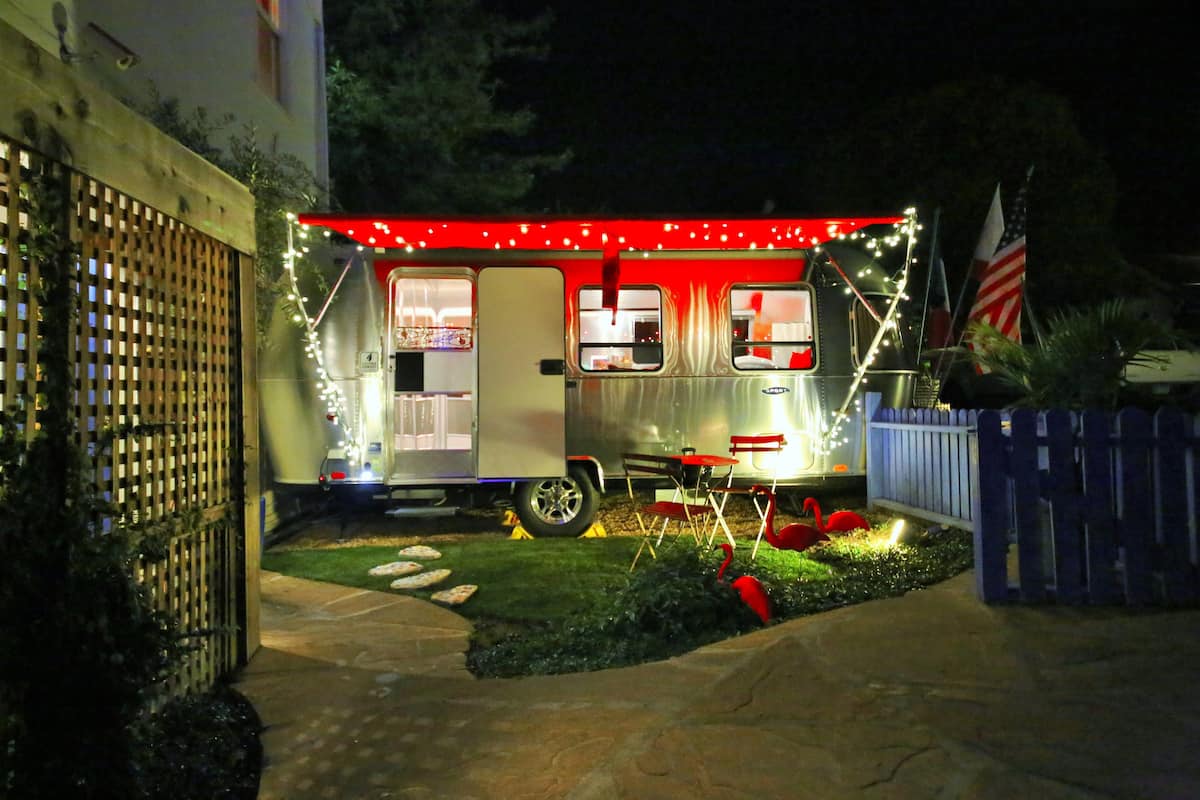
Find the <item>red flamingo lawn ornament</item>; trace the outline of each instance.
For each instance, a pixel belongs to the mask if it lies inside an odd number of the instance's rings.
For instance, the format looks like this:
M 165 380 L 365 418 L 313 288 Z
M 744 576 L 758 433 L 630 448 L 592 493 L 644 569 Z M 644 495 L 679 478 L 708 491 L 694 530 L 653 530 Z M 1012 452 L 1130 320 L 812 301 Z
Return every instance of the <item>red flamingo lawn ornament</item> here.
M 770 601 L 765 589 L 759 580 L 752 576 L 743 575 L 737 578 L 729 584 L 739 595 L 741 599 L 761 620 L 764 625 L 770 622 L 771 618 Z M 728 543 L 720 543 L 719 547 L 724 550 L 726 556 L 717 573 L 717 584 L 724 584 L 723 576 L 733 557 L 733 547 Z
M 816 526 L 822 533 L 831 531 L 848 532 L 859 529 L 870 530 L 871 525 L 865 518 L 853 511 L 843 510 L 836 511 L 829 515 L 828 519 L 823 522 L 821 509 L 817 499 L 813 497 L 807 497 L 802 505 L 805 511 L 812 511 Z
M 776 533 L 774 529 L 774 519 L 776 507 L 776 494 L 763 485 L 756 485 L 751 488 L 752 495 L 765 495 L 768 499 L 768 505 L 765 517 L 765 527 L 764 534 L 768 542 L 777 549 L 791 550 L 801 552 L 822 541 L 830 541 L 829 536 L 817 528 L 801 522 L 796 522 L 789 524 Z

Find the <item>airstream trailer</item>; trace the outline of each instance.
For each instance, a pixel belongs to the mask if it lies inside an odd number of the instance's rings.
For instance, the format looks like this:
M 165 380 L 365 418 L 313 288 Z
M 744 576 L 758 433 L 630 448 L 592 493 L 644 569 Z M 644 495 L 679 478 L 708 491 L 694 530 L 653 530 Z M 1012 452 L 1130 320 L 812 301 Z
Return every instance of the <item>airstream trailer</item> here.
M 621 453 L 727 452 L 732 434 L 783 433 L 788 444 L 775 463 L 746 458 L 735 467 L 734 480 L 749 483 L 774 473 L 781 486 L 861 480 L 865 473 L 863 413 L 858 401 L 864 382 L 890 406 L 907 405 L 915 378 L 915 353 L 902 298 L 917 223 L 909 216 L 854 219 L 471 219 L 302 215 L 293 254 L 336 259 L 338 278 L 322 303 L 302 304 L 276 319 L 260 369 L 264 433 L 277 482 L 413 498 L 484 489 L 510 493 L 522 525 L 534 535 L 579 535 L 590 523 L 606 480 L 621 476 Z

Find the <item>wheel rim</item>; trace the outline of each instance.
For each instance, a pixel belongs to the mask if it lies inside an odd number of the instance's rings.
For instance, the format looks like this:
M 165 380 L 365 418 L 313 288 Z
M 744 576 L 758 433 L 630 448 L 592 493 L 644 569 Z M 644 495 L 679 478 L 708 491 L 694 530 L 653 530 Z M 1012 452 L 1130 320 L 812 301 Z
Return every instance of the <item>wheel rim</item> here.
M 568 479 L 545 480 L 533 487 L 530 503 L 531 509 L 538 518 L 548 524 L 561 525 L 572 521 L 580 512 L 584 499 L 583 492 L 575 481 Z

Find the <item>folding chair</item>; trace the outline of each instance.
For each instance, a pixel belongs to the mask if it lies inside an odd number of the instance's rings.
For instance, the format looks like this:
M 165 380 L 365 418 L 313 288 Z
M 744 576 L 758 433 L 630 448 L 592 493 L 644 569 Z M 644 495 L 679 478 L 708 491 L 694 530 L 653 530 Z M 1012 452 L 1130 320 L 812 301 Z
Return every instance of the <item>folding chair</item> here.
M 771 459 L 770 476 L 770 488 L 773 493 L 776 489 L 780 454 L 787 443 L 783 434 L 761 434 L 757 435 L 731 435 L 729 451 L 734 458 L 743 453 L 769 453 L 775 456 Z M 717 497 L 716 502 L 718 508 L 717 519 L 709 532 L 708 541 L 711 545 L 724 518 L 725 505 L 730 494 L 750 494 L 749 487 L 733 487 L 733 472 L 732 467 L 726 477 L 725 485 L 709 486 L 709 492 Z M 766 526 L 766 506 L 760 502 L 756 496 L 750 495 L 760 519 L 760 525 L 752 552 L 751 559 L 755 557 Z M 757 481 L 765 485 L 765 478 Z
M 628 493 L 643 538 L 629 571 L 634 569 L 643 549 L 649 548 L 651 556 L 656 558 L 654 547 L 660 545 L 667 528 L 672 521 L 679 522 L 681 530 L 686 525 L 699 545 L 702 541 L 702 534 L 697 523 L 715 511 L 708 503 L 701 504 L 688 502 L 683 466 L 679 459 L 669 456 L 632 453 L 623 453 L 622 458 Z M 674 489 L 671 501 L 654 501 L 647 505 L 640 505 L 633 489 L 634 479 L 656 478 L 656 483 L 661 483 L 665 477 Z M 647 525 L 653 526 L 658 518 L 662 521 L 657 531 L 657 540 L 651 545 L 651 539 L 655 534 Z

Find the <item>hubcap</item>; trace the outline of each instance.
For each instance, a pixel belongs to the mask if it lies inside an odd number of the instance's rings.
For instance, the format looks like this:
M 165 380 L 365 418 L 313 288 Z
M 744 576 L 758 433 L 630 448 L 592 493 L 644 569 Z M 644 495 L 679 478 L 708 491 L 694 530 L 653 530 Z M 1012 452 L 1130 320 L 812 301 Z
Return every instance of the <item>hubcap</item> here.
M 540 518 L 549 523 L 562 524 L 571 521 L 579 512 L 583 498 L 582 492 L 573 480 L 547 480 L 539 484 L 533 494 L 533 509 Z

